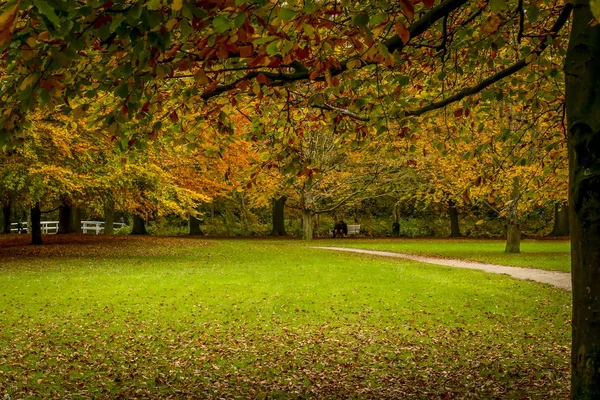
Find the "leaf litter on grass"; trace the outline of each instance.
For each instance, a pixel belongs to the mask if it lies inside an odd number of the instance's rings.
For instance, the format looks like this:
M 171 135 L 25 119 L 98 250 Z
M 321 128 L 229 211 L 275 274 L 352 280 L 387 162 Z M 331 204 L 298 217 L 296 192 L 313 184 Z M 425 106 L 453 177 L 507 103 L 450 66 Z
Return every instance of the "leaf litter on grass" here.
M 439 292 L 397 294 L 380 304 L 377 294 L 383 289 L 380 281 L 359 282 L 362 278 L 354 268 L 347 271 L 353 279 L 310 288 L 315 291 L 332 290 L 325 301 L 315 293 L 307 297 L 304 288 L 290 294 L 291 286 L 275 286 L 259 272 L 252 282 L 255 266 L 264 264 L 275 248 L 261 249 L 256 245 L 211 243 L 213 247 L 202 246 L 189 256 L 195 242 L 172 238 L 165 242 L 161 240 L 107 241 L 92 254 L 101 258 L 104 251 L 120 251 L 122 257 L 142 262 L 130 277 L 107 280 L 105 284 L 118 284 L 125 292 L 104 298 L 104 291 L 86 292 L 94 282 L 79 292 L 80 281 L 69 280 L 56 288 L 48 287 L 53 296 L 26 304 L 28 292 L 0 296 L 0 389 L 0 394 L 18 398 L 189 398 L 451 398 L 568 398 L 569 372 L 568 325 L 568 307 L 557 308 L 554 297 L 538 301 L 535 315 L 525 315 L 506 302 L 495 308 L 484 305 L 484 298 L 500 282 L 514 288 L 528 288 L 528 284 L 490 279 L 490 289 L 472 293 L 451 307 L 441 308 L 432 296 L 442 296 Z M 292 279 L 293 287 L 328 277 L 327 258 L 307 259 L 286 248 L 284 260 L 295 259 L 288 269 L 278 269 L 277 257 L 268 260 L 268 271 L 282 279 Z M 380 274 L 418 276 L 420 270 L 407 264 L 376 261 Z M 196 286 L 206 293 L 185 292 L 181 283 L 211 278 L 217 283 Z M 139 254 L 138 247 L 143 243 L 147 254 L 167 255 L 168 264 Z M 189 268 L 209 252 L 210 265 L 199 271 Z M 31 264 L 28 257 L 22 264 L 15 259 L 11 274 L 18 276 L 21 266 Z M 80 254 L 73 264 L 85 264 L 86 255 L 75 247 L 69 254 Z M 157 277 L 133 280 L 149 268 Z M 243 284 L 265 286 L 229 286 L 238 273 Z M 101 279 L 104 275 L 94 269 L 85 279 Z M 364 268 L 368 277 L 370 264 L 356 263 L 356 268 Z M 49 268 L 63 261 L 49 257 Z M 416 286 L 411 290 L 432 290 L 427 286 Z M 22 282 L 30 282 L 31 274 L 22 275 Z M 38 266 L 39 276 L 44 277 L 45 266 Z M 310 261 L 321 267 L 313 272 Z M 342 255 L 332 260 L 338 267 Z M 69 301 L 74 292 L 81 297 Z M 67 279 L 74 271 L 60 275 Z M 509 297 L 493 297 L 508 302 Z M 176 271 L 197 272 L 181 275 Z M 173 243 L 170 250 L 163 243 Z M 554 294 L 544 289 L 538 293 Z

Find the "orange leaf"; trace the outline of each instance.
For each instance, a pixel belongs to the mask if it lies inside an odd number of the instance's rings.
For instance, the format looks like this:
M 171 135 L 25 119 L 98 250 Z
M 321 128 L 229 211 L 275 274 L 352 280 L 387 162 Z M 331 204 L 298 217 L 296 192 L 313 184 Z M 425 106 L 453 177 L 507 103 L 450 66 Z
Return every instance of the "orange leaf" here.
M 263 73 L 259 73 L 256 79 L 259 83 L 267 85 L 268 83 L 269 85 L 269 80 Z
M 409 0 L 402 0 L 402 4 L 403 12 L 408 19 L 412 19 L 414 16 L 414 7 L 411 1 Z
M 401 39 L 404 44 L 408 43 L 410 39 L 410 33 L 406 27 L 402 22 L 399 21 L 395 23 L 394 27 L 396 32 Z
M 248 45 L 250 46 L 241 46 L 239 47 L 239 51 L 240 57 L 244 57 L 245 58 L 250 57 L 254 54 L 254 50 L 252 45 Z

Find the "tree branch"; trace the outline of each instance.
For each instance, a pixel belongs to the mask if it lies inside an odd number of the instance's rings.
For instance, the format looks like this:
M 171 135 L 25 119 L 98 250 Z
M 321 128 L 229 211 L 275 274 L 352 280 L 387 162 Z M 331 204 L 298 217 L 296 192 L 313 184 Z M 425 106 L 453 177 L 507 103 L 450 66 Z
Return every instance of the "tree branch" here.
M 442 108 L 448 105 L 461 100 L 464 98 L 478 93 L 495 83 L 519 71 L 537 59 L 529 57 L 520 60 L 509 67 L 485 79 L 476 85 L 462 90 L 454 95 L 438 102 L 434 102 L 426 106 L 417 109 L 406 111 L 404 116 L 418 116 L 434 110 Z M 573 7 L 572 3 L 567 3 L 561 11 L 554 25 L 544 39 L 532 53 L 539 56 L 556 36 L 568 20 Z
M 367 122 L 371 119 L 367 116 L 363 116 L 355 113 L 348 110 L 337 107 L 324 103 L 323 105 L 319 105 L 313 104 L 311 105 L 312 107 L 324 110 L 336 112 L 341 115 L 347 116 L 354 119 Z

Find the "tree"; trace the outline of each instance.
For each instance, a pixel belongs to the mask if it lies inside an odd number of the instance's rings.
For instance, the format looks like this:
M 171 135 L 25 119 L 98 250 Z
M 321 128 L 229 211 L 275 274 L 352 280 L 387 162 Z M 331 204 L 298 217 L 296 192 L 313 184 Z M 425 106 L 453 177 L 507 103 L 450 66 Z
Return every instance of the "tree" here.
M 498 96 L 497 87 L 507 86 L 509 76 L 545 60 L 539 56 L 553 50 L 555 59 L 564 59 L 567 72 L 566 105 L 569 125 L 570 193 L 574 293 L 573 344 L 573 398 L 599 397 L 600 341 L 597 336 L 599 284 L 600 234 L 595 227 L 600 199 L 596 162 L 598 126 L 593 110 L 598 107 L 598 25 L 590 24 L 593 18 L 588 0 L 577 1 L 572 22 L 572 34 L 566 58 L 560 39 L 560 30 L 566 25 L 574 5 L 550 1 L 527 3 L 518 0 L 481 2 L 456 0 L 390 3 L 386 1 L 344 2 L 236 2 L 215 0 L 203 9 L 190 2 L 131 1 L 126 0 L 82 2 L 75 0 L 56 2 L 57 9 L 43 6 L 44 2 L 9 0 L 0 13 L 0 47 L 3 76 L 0 103 L 0 121 L 6 142 L 13 138 L 13 132 L 28 124 L 28 113 L 39 105 L 61 109 L 67 114 L 74 110 L 63 101 L 83 96 L 93 99 L 100 93 L 113 93 L 115 100 L 107 107 L 101 123 L 114 135 L 123 135 L 123 125 L 136 124 L 146 128 L 148 134 L 163 130 L 166 118 L 177 128 L 180 117 L 195 103 L 208 115 L 226 113 L 224 103 L 239 104 L 252 92 L 256 97 L 273 96 L 284 102 L 300 100 L 342 118 L 357 116 L 354 132 L 367 133 L 367 122 L 381 133 L 390 131 L 389 120 L 400 119 L 399 125 L 409 124 L 409 119 L 473 97 L 488 98 Z M 289 96 L 281 86 L 296 88 L 304 83 L 320 90 L 320 97 Z M 429 84 L 412 93 L 405 86 L 412 82 Z
M 600 231 L 597 224 L 600 219 L 600 164 L 599 160 L 600 126 L 600 115 L 597 111 L 600 107 L 600 54 L 597 50 L 600 45 L 600 25 L 590 23 L 594 17 L 591 12 L 589 1 L 576 2 L 573 14 L 572 27 L 565 67 L 566 83 L 566 103 L 569 138 L 569 162 L 570 168 L 569 199 L 572 254 L 573 310 L 572 330 L 573 328 L 571 396 L 576 399 L 591 399 L 600 397 L 600 331 L 598 327 L 600 320 L 600 267 Z

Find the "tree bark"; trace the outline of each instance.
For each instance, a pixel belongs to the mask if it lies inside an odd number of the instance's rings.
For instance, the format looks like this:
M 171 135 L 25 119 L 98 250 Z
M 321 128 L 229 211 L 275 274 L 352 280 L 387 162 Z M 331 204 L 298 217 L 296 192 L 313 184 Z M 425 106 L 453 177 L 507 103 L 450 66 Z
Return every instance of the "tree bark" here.
M 105 202 L 104 209 L 104 235 L 114 235 L 114 202 L 111 200 Z
M 568 205 L 562 204 L 555 204 L 554 221 L 554 226 L 550 236 L 569 236 L 570 232 L 569 225 L 569 209 Z
M 518 212 L 518 202 L 520 194 L 520 181 L 518 177 L 514 177 L 513 182 L 513 186 L 511 198 L 512 202 L 510 205 L 510 210 L 508 214 L 506 230 L 506 242 L 505 253 L 520 253 L 520 242 L 521 236 Z
M 287 197 L 282 195 L 281 197 L 272 199 L 272 230 L 269 236 L 286 236 L 284 217 L 284 208 Z
M 41 216 L 41 211 L 39 203 L 35 203 L 34 207 L 31 208 L 31 223 L 28 227 L 30 230 L 32 236 L 31 245 L 42 245 Z
M 588 0 L 576 1 L 571 25 L 572 29 L 565 64 L 566 94 L 566 105 L 568 132 L 569 166 L 569 196 L 573 297 L 571 369 L 571 399 L 600 399 L 600 112 L 600 25 L 590 26 L 593 19 Z
M 520 225 L 514 221 L 509 221 L 506 227 L 506 242 L 505 253 L 520 253 L 520 237 L 521 239 Z
M 72 207 L 69 205 L 63 202 L 59 209 L 59 221 L 58 234 L 68 234 L 73 233 L 72 218 Z
M 303 233 L 303 237 L 302 235 L 303 240 L 312 240 L 313 238 L 313 226 L 312 219 L 313 215 L 311 211 L 307 209 L 303 209 L 303 218 L 302 223 Z
M 462 235 L 460 231 L 458 209 L 457 211 L 456 202 L 453 200 L 448 200 L 448 209 L 450 221 L 450 228 L 451 230 L 450 237 L 461 237 Z
M 3 206 L 3 231 L 1 231 L 5 234 L 10 234 L 11 232 L 11 204 L 6 202 Z
M 145 225 L 145 221 L 140 216 L 134 215 L 133 218 L 133 226 L 132 230 L 131 235 L 147 235 L 147 231 Z
M 190 216 L 189 221 L 189 235 L 195 235 L 197 236 L 204 235 L 203 231 L 201 229 L 201 221 L 197 218 L 193 216 Z
M 74 207 L 72 208 L 71 219 L 71 228 L 73 233 L 82 233 L 82 228 L 81 224 L 82 216 L 82 209 L 78 207 Z

